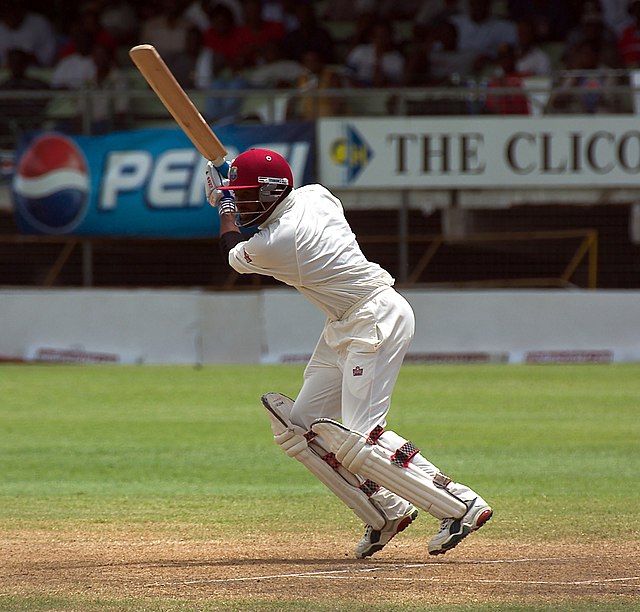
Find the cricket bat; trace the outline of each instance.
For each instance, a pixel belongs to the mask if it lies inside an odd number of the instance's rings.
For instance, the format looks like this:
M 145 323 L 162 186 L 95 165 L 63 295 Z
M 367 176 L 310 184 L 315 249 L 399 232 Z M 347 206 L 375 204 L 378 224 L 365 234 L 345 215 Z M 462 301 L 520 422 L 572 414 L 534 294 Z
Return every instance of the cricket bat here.
M 224 176 L 228 170 L 228 164 L 224 159 L 228 152 L 173 75 L 155 47 L 149 44 L 141 44 L 130 49 L 129 54 L 133 62 L 164 105 L 203 157 L 215 164 Z

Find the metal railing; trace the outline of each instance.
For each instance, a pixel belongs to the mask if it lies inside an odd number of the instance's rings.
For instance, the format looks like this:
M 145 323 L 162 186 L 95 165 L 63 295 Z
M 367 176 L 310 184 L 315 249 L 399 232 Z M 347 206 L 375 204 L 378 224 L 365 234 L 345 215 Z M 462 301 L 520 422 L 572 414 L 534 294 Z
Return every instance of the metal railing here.
M 459 115 L 474 115 L 487 112 L 486 100 L 523 96 L 529 103 L 529 114 L 563 113 L 563 109 L 553 109 L 553 102 L 560 92 L 563 96 L 599 95 L 615 104 L 609 105 L 608 112 L 635 113 L 640 93 L 636 71 L 621 70 L 593 71 L 560 71 L 546 77 L 523 77 L 521 87 L 491 86 L 491 78 L 473 77 L 456 77 L 452 86 L 367 88 L 344 87 L 321 90 L 315 87 L 266 89 L 259 88 L 188 90 L 193 101 L 209 122 L 252 121 L 271 123 L 293 118 L 314 119 L 327 112 L 326 100 L 335 102 L 335 114 L 356 116 Z M 76 90 L 0 90 L 0 147 L 12 146 L 23 131 L 36 128 L 61 129 L 86 134 L 117 129 L 129 129 L 172 120 L 155 95 L 139 78 L 131 78 L 131 87 L 125 92 L 84 88 Z M 127 110 L 123 117 L 115 112 L 116 103 L 127 97 Z M 592 79 L 584 86 L 571 85 L 571 78 Z M 94 116 L 97 104 L 110 110 L 108 115 Z M 299 103 L 303 100 L 308 103 L 302 116 Z

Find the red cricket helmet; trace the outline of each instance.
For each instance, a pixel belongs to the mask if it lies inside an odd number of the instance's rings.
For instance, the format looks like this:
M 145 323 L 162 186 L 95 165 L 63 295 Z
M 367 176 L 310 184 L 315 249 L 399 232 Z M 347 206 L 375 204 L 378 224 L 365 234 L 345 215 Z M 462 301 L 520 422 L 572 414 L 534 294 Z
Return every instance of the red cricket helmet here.
M 239 227 L 246 227 L 258 225 L 266 220 L 273 209 L 291 190 L 293 186 L 293 177 L 291 169 L 285 158 L 276 152 L 268 149 L 253 148 L 246 151 L 237 156 L 231 163 L 229 171 L 229 184 L 218 189 L 225 191 L 231 191 L 245 189 L 257 189 L 257 200 L 236 201 L 241 204 L 258 203 L 262 206 L 258 211 L 243 212 L 238 211 Z

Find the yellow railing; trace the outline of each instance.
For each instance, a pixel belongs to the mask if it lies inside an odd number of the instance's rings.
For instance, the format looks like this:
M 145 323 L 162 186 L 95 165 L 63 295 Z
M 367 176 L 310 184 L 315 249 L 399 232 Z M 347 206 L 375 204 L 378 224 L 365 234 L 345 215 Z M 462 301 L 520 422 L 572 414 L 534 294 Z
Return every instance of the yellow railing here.
M 587 288 L 595 289 L 597 285 L 598 234 L 596 230 L 589 229 L 567 230 L 468 234 L 463 237 L 426 236 L 408 239 L 412 241 L 426 242 L 425 251 L 409 273 L 407 280 L 408 285 L 417 285 L 436 254 L 443 246 L 453 244 L 502 243 L 549 241 L 566 241 L 578 239 L 581 241 L 560 275 L 547 277 L 498 279 L 478 281 L 466 281 L 455 283 L 456 285 L 477 286 L 531 287 L 538 286 L 554 286 L 565 287 L 572 286 L 571 280 L 580 265 L 586 258 L 587 270 Z

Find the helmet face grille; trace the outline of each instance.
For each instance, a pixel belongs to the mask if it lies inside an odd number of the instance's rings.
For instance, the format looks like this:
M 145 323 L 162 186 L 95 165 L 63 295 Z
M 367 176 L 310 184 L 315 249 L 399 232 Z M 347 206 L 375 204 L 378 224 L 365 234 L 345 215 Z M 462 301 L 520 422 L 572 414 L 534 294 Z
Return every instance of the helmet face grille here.
M 259 205 L 258 210 L 244 211 L 240 211 L 236 212 L 237 224 L 240 227 L 250 227 L 258 225 L 265 221 L 273 210 L 288 193 L 290 189 L 289 185 L 284 182 L 265 183 L 255 188 L 255 198 L 243 200 L 237 199 L 237 203 L 244 204 L 255 204 Z
M 258 192 L 259 201 L 263 204 L 271 204 L 277 201 L 286 189 L 287 185 L 278 183 L 266 183 L 261 185 Z

